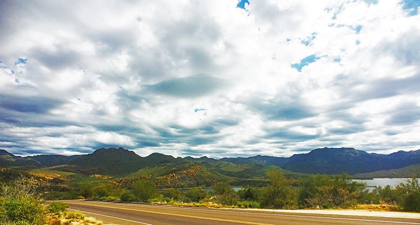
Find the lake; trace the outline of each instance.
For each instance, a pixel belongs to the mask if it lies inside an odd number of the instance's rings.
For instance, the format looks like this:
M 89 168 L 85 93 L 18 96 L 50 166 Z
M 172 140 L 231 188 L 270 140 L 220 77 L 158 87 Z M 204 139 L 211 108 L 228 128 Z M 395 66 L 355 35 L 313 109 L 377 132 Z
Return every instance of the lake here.
M 375 178 L 371 179 L 353 179 L 353 181 L 366 183 L 366 185 L 370 187 L 375 186 L 380 186 L 384 187 L 388 185 L 389 185 L 394 188 L 395 187 L 399 184 L 401 183 L 405 183 L 407 182 L 407 178 Z

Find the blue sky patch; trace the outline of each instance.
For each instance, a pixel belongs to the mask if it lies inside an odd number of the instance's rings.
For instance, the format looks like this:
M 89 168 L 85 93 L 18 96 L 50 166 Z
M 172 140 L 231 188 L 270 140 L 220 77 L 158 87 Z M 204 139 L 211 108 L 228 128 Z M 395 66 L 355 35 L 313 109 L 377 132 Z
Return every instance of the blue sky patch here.
M 248 0 L 240 0 L 238 4 L 237 5 L 238 9 L 239 8 L 245 9 L 245 4 L 249 4 L 248 5 L 250 4 Z
M 403 5 L 404 4 L 403 8 L 408 11 L 409 11 L 409 15 L 412 16 L 417 15 L 418 13 L 418 7 L 420 7 L 420 0 L 404 0 L 404 1 Z
M 340 63 L 341 62 L 341 58 L 339 57 L 336 58 L 332 61 L 335 63 Z
M 304 58 L 299 62 L 301 63 L 292 64 L 291 67 L 297 69 L 300 73 L 303 67 L 308 65 L 309 64 L 314 62 L 320 58 L 313 54 L 313 55 L 308 56 Z
M 362 28 L 362 25 L 358 25 L 356 26 L 351 26 L 350 28 L 355 31 L 356 31 L 357 34 L 359 34 Z
M 203 108 L 197 108 L 193 110 L 196 112 L 203 111 L 207 111 L 207 109 Z
M 301 41 L 301 43 L 307 46 L 309 46 L 311 43 L 316 37 L 317 33 L 315 32 L 310 35 L 312 36 L 309 36 L 305 39 Z
M 366 3 L 370 6 L 372 4 L 376 5 L 378 2 L 378 0 L 365 0 L 365 4 Z
M 28 59 L 21 58 L 20 57 L 16 63 L 15 61 L 15 65 L 22 64 L 26 64 L 27 60 Z

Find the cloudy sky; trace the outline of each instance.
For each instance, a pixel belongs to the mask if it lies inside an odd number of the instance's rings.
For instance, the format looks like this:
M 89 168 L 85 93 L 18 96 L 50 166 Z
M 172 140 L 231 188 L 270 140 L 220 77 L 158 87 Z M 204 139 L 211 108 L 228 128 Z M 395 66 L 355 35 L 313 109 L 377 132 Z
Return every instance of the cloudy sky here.
M 241 2 L 237 0 L 118 1 L 12 1 L 0 1 L 0 148 L 21 155 L 46 154 L 72 154 L 89 153 L 100 147 L 123 147 L 134 151 L 143 156 L 156 152 L 178 156 L 207 156 L 214 157 L 266 155 L 287 156 L 320 147 L 350 147 L 378 153 L 420 149 L 420 18 L 419 0 L 320 0 L 314 1 L 272 0 Z

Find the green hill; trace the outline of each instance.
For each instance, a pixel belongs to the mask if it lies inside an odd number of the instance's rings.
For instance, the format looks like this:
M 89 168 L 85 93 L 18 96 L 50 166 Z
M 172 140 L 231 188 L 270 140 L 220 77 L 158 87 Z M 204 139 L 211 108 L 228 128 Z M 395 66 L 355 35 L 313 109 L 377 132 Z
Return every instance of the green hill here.
M 413 165 L 399 169 L 386 170 L 378 171 L 367 173 L 362 173 L 353 175 L 354 178 L 364 179 L 377 178 L 405 178 L 420 177 L 420 164 L 416 164 L 418 165 Z
M 145 160 L 141 157 L 132 151 L 127 150 L 123 148 L 110 148 L 108 149 L 102 148 L 97 150 L 91 154 L 81 156 L 68 163 L 76 169 L 75 171 L 80 170 L 86 171 L 87 174 L 99 174 L 106 175 L 119 176 L 129 174 L 134 172 L 145 166 Z
M 143 168 L 121 179 L 123 183 L 128 183 L 133 182 L 138 179 L 151 179 L 156 183 L 158 187 L 163 188 L 168 187 L 183 188 L 199 186 L 210 186 L 218 181 L 226 180 L 226 177 L 221 176 L 213 173 L 205 168 L 197 164 L 190 162 L 186 162 L 182 163 L 172 163 L 157 165 L 149 167 Z
M 42 165 L 37 161 L 33 160 L 29 158 L 24 157 L 16 156 L 4 150 L 0 149 L 0 167 L 20 166 L 34 166 L 38 167 Z

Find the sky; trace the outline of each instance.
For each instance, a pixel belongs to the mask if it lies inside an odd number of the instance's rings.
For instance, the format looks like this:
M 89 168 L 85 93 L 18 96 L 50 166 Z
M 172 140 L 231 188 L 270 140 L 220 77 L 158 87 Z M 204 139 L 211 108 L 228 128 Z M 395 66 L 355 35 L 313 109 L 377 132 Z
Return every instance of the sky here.
M 250 1 L 226 0 L 198 1 L 194 0 L 164 1 L 16 1 L 2 0 L 0 4 L 0 148 L 18 155 L 51 154 L 86 154 L 103 147 L 123 147 L 145 156 L 155 152 L 177 156 L 242 157 L 258 155 L 289 156 L 323 147 L 352 147 L 370 152 L 386 154 L 400 150 L 420 150 L 420 29 L 419 0 L 278 0 Z

